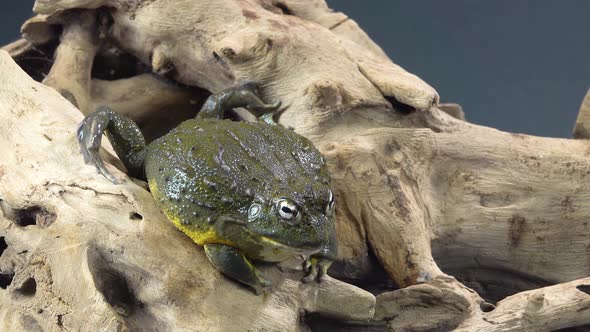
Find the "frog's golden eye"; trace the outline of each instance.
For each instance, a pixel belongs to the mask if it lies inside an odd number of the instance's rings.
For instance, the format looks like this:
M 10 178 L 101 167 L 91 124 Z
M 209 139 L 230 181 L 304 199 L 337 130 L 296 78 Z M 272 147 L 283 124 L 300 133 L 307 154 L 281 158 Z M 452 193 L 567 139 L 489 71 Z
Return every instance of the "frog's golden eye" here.
M 261 205 L 257 203 L 253 203 L 249 208 L 248 213 L 248 217 L 249 219 L 253 219 L 257 218 L 260 214 L 262 210 L 262 209 Z
M 277 206 L 278 208 L 278 212 L 281 218 L 288 221 L 292 221 L 296 219 L 298 213 L 297 206 L 288 200 L 284 199 L 283 199 L 278 202 Z

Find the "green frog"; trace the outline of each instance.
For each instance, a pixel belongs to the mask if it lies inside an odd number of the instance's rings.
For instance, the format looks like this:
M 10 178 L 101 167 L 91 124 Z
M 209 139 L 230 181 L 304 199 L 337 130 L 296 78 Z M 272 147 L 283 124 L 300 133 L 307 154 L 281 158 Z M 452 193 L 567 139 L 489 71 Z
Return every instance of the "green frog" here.
M 114 183 L 119 182 L 107 169 L 99 154 L 102 135 L 106 134 L 118 156 L 127 168 L 129 175 L 147 180 L 149 188 L 157 203 L 171 222 L 205 250 L 206 255 L 215 268 L 227 276 L 253 288 L 257 294 L 271 289 L 271 284 L 254 265 L 252 261 L 279 262 L 301 255 L 306 257 L 304 282 L 322 279 L 335 258 L 337 245 L 334 223 L 334 195 L 331 189 L 331 180 L 324 158 L 309 140 L 275 122 L 281 103 L 266 104 L 258 97 L 256 84 L 248 82 L 209 96 L 195 118 L 184 122 L 164 136 L 147 145 L 137 123 L 107 107 L 101 107 L 84 118 L 77 132 L 82 153 L 86 162 L 94 165 L 98 172 Z M 259 122 L 233 121 L 225 119 L 227 111 L 239 107 L 245 108 L 258 118 Z

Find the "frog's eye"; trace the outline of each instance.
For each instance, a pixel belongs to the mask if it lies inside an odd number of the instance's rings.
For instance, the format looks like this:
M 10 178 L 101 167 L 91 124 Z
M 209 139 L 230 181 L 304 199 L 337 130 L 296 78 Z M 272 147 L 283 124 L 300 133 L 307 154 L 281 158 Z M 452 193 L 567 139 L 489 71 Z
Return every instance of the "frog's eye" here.
M 248 213 L 248 217 L 249 219 L 253 219 L 257 218 L 260 214 L 262 210 L 262 209 L 261 205 L 257 203 L 253 203 L 249 208 Z
M 333 210 L 335 205 L 335 197 L 331 189 L 329 192 L 328 201 L 328 203 L 326 207 L 326 214 L 328 214 L 332 213 Z
M 283 199 L 278 202 L 278 212 L 281 218 L 285 220 L 290 220 L 288 221 L 294 220 L 297 216 L 298 212 L 297 210 L 297 206 L 291 202 L 287 200 Z

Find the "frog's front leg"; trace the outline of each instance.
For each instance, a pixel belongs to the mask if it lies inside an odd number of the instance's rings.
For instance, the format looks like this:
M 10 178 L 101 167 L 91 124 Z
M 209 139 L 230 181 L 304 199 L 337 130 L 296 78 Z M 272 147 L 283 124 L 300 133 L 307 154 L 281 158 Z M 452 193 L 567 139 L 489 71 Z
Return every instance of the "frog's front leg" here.
M 325 276 L 327 275 L 327 271 L 334 260 L 336 255 L 331 253 L 325 256 L 320 254 L 313 255 L 308 259 L 304 263 L 304 269 L 306 272 L 306 276 L 301 280 L 306 283 L 315 280 L 322 281 Z
M 206 255 L 212 264 L 222 273 L 235 280 L 236 280 L 253 288 L 258 296 L 271 287 L 272 283 L 262 277 L 260 272 L 256 268 L 244 255 L 239 249 L 227 245 L 219 244 L 206 244 L 204 247 Z
M 77 135 L 83 156 L 86 162 L 94 165 L 99 173 L 100 173 L 115 184 L 119 182 L 108 170 L 99 154 L 100 147 L 103 133 L 106 133 L 115 151 L 120 159 L 126 167 L 130 175 L 136 177 L 143 177 L 143 164 L 145 156 L 145 149 L 146 143 L 143 135 L 135 122 L 107 107 L 99 107 L 96 111 L 86 116 L 80 125 L 77 131 Z
M 334 224 L 330 223 L 327 228 L 329 232 L 327 242 L 324 246 L 321 251 L 313 255 L 304 262 L 304 271 L 306 271 L 306 276 L 301 280 L 305 283 L 315 280 L 321 281 L 327 275 L 327 271 L 332 263 L 336 259 L 337 253 L 337 241 Z
M 254 115 L 263 119 L 267 118 L 267 114 L 271 114 L 271 119 L 273 113 L 279 109 L 281 105 L 280 101 L 275 103 L 269 104 L 264 103 L 256 94 L 256 83 L 249 81 L 212 95 L 206 100 L 196 118 L 213 118 L 220 119 L 224 117 L 226 111 L 235 108 L 244 107 Z

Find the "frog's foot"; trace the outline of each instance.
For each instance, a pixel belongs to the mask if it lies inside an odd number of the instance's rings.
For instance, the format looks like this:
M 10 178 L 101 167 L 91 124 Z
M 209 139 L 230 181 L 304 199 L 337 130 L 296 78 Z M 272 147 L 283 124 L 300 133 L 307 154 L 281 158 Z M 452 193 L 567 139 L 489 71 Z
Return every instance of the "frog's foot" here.
M 254 82 L 249 81 L 210 96 L 203 105 L 197 116 L 199 118 L 223 118 L 226 111 L 232 109 L 241 107 L 245 108 L 257 117 L 261 116 L 268 113 L 273 113 L 279 109 L 282 103 L 278 101 L 274 103 L 265 103 L 257 96 L 256 92 L 257 88 Z
M 259 117 L 269 113 L 271 114 L 278 110 L 282 104 L 280 100 L 274 103 L 266 104 L 257 96 L 258 87 L 256 83 L 252 81 L 247 81 L 239 85 L 229 89 L 224 92 L 228 94 L 228 106 L 233 108 L 238 107 L 244 107 L 257 117 Z
M 332 264 L 332 260 L 320 257 L 316 257 L 312 256 L 304 262 L 304 270 L 308 274 L 301 280 L 305 283 L 307 283 L 317 279 L 318 281 L 322 281 L 325 276 L 327 275 L 327 271 L 331 264 Z
M 106 167 L 99 153 L 103 133 L 104 133 L 110 121 L 109 116 L 100 112 L 94 112 L 83 119 L 77 130 L 77 136 L 84 159 L 87 164 L 91 164 L 95 166 L 98 173 L 100 173 L 112 182 L 116 184 L 119 182 Z
M 124 116 L 117 113 L 108 107 L 99 107 L 96 111 L 86 116 L 77 129 L 77 136 L 84 159 L 89 164 L 93 164 L 100 173 L 113 183 L 117 184 L 120 182 L 110 172 L 106 167 L 99 153 L 102 137 L 102 135 L 106 133 L 117 155 L 123 163 L 131 175 L 137 177 L 143 173 L 143 164 L 145 156 L 145 140 L 137 124 L 132 120 Z
M 206 255 L 215 268 L 227 276 L 253 288 L 257 295 L 260 295 L 270 291 L 272 286 L 271 282 L 263 278 L 261 274 L 239 249 L 227 245 L 219 244 L 206 244 L 204 247 Z

